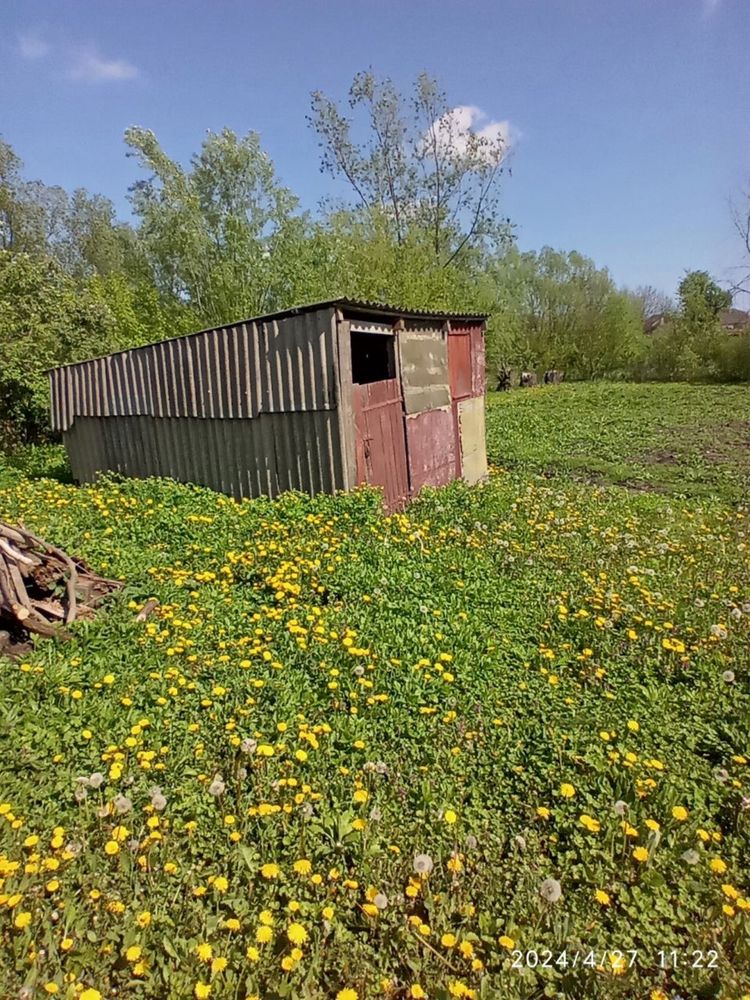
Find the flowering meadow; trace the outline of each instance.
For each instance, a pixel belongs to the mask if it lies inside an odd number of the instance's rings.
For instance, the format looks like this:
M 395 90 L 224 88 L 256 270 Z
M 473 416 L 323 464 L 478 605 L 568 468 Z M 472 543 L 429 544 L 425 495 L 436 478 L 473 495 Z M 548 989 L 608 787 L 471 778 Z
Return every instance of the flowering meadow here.
M 0 660 L 0 997 L 366 1000 L 370 998 L 739 998 L 750 994 L 750 507 L 735 498 L 736 468 L 711 467 L 716 495 L 606 485 L 520 460 L 494 468 L 486 485 L 428 491 L 404 512 L 385 518 L 375 492 L 238 503 L 210 491 L 166 482 L 104 480 L 85 488 L 6 472 L 0 480 L 0 518 L 24 524 L 127 584 L 93 621 L 77 624 L 70 642 L 42 641 L 16 661 Z M 515 408 L 549 407 L 554 387 L 490 402 L 492 457 L 502 460 L 503 419 L 512 427 Z M 623 441 L 638 453 L 637 414 L 627 413 Z M 142 623 L 135 615 L 154 596 L 158 609 Z M 621 418 L 605 400 L 601 426 Z

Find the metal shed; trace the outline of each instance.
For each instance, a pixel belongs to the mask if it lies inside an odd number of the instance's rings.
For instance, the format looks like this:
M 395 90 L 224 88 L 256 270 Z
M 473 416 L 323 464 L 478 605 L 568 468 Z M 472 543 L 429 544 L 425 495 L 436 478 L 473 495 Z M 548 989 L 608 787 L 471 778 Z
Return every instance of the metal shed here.
M 438 486 L 460 477 L 473 484 L 487 473 L 484 426 L 484 316 L 398 309 L 383 304 L 341 299 L 302 306 L 57 368 L 50 371 L 52 426 L 62 433 L 76 480 L 91 481 L 100 470 L 137 477 L 160 476 L 203 484 L 239 498 L 278 494 L 292 489 L 313 493 L 346 490 L 364 482 L 383 488 L 387 508 L 396 510 L 425 485 Z

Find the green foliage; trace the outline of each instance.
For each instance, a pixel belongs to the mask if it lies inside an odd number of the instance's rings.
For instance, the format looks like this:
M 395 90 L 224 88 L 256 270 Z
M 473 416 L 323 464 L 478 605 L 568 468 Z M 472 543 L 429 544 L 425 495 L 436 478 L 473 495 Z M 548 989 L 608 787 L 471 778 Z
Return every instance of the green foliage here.
M 731 306 L 731 294 L 716 284 L 704 270 L 687 273 L 679 285 L 680 310 L 671 316 L 663 326 L 657 328 L 649 339 L 640 370 L 648 377 L 663 380 L 733 382 L 750 381 L 750 337 L 745 333 L 734 335 L 721 328 L 718 314 Z
M 195 321 L 183 307 L 176 303 L 164 307 L 153 287 L 133 285 L 121 275 L 113 274 L 82 279 L 70 275 L 55 258 L 0 250 L 0 442 L 6 447 L 25 441 L 38 441 L 46 435 L 49 407 L 47 370 L 55 366 L 99 355 L 172 334 L 194 325 Z
M 731 293 L 717 285 L 706 271 L 693 271 L 687 273 L 681 281 L 678 287 L 678 294 L 683 318 L 690 327 L 698 326 L 717 317 L 719 312 L 730 307 L 732 302 Z
M 160 293 L 188 304 L 203 326 L 224 323 L 291 304 L 295 288 L 295 263 L 307 222 L 295 213 L 298 200 L 278 182 L 272 162 L 262 149 L 256 132 L 240 138 L 228 128 L 208 135 L 187 171 L 164 153 L 152 131 L 131 127 L 126 133 L 126 141 L 149 178 L 134 183 L 130 197 L 139 222 L 139 234 L 149 270 Z
M 36 445 L 25 444 L 6 452 L 0 451 L 0 481 L 9 481 L 20 480 L 24 477 L 31 479 L 53 479 L 67 483 L 73 481 L 66 450 L 62 444 L 45 444 Z
M 125 270 L 131 265 L 134 251 L 132 229 L 116 221 L 114 207 L 109 199 L 77 189 L 71 195 L 59 187 L 49 187 L 38 181 L 27 181 L 22 176 L 22 162 L 7 142 L 0 138 L 0 249 L 37 256 L 53 256 L 69 274 L 81 276 Z
M 70 642 L 45 641 L 0 671 L 0 875 L 0 995 L 39 994 L 52 982 L 61 996 L 167 998 L 206 996 L 219 1000 L 258 995 L 268 1000 L 384 997 L 485 998 L 575 997 L 740 996 L 747 992 L 750 824 L 747 546 L 748 509 L 718 500 L 595 486 L 545 466 L 551 432 L 569 449 L 595 459 L 597 434 L 605 452 L 658 437 L 659 412 L 679 422 L 692 406 L 709 438 L 731 408 L 745 407 L 747 390 L 635 387 L 629 403 L 596 385 L 506 394 L 487 414 L 495 458 L 526 444 L 528 462 L 494 473 L 486 485 L 429 490 L 403 513 L 383 518 L 374 492 L 236 503 L 209 491 L 162 481 L 103 481 L 84 489 L 19 479 L 0 487 L 0 519 L 19 520 L 127 584 L 94 621 L 77 624 Z M 136 612 L 152 594 L 161 604 L 148 621 L 136 622 Z M 637 960 L 620 968 L 614 951 L 631 949 Z M 429 855 L 432 872 L 415 872 L 415 855 Z M 658 954 L 675 949 L 678 968 Z M 587 418 L 575 419 L 576 398 Z
M 394 241 L 390 233 L 388 219 L 373 211 L 366 222 L 355 213 L 341 211 L 329 216 L 325 223 L 316 226 L 305 249 L 298 288 L 301 302 L 339 295 L 397 303 L 406 307 L 457 310 L 482 306 L 473 275 L 465 268 L 453 264 L 446 266 L 436 261 L 431 245 L 415 230 L 401 242 Z
M 597 269 L 592 261 L 577 253 L 564 253 L 545 247 L 539 253 L 511 251 L 491 263 L 483 280 L 491 298 L 494 287 L 498 289 L 498 309 L 492 308 L 493 319 L 488 338 L 488 355 L 492 365 L 510 364 L 534 370 L 553 368 L 563 369 L 571 378 L 596 378 L 618 376 L 627 371 L 642 350 L 644 337 L 638 315 L 627 296 L 617 291 L 606 269 Z
M 472 108 L 452 109 L 436 81 L 423 72 L 415 81 L 410 100 L 398 92 L 390 79 L 379 80 L 369 71 L 356 74 L 349 92 L 349 109 L 361 115 L 362 142 L 358 141 L 356 123 L 347 118 L 334 101 L 317 90 L 312 96 L 312 113 L 308 120 L 319 140 L 324 171 L 347 182 L 353 199 L 352 210 L 366 226 L 373 221 L 376 233 L 384 231 L 397 246 L 416 239 L 430 251 L 438 265 L 446 265 L 475 250 L 486 251 L 508 245 L 512 229 L 500 213 L 500 184 L 510 138 L 499 129 L 492 133 L 473 131 L 469 128 Z
M 115 334 L 111 317 L 105 305 L 86 292 L 54 259 L 0 250 L 0 418 L 4 440 L 33 440 L 41 434 L 47 422 L 48 394 L 46 370 L 55 365 L 100 354 Z

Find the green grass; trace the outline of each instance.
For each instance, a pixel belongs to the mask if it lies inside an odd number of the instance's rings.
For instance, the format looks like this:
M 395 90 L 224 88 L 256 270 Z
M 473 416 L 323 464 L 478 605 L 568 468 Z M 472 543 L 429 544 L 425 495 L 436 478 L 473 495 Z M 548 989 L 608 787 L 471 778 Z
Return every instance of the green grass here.
M 742 500 L 750 491 L 750 386 L 698 386 L 678 384 L 579 383 L 491 394 L 488 405 L 488 454 L 498 465 L 554 474 L 565 474 L 595 482 L 620 484 L 636 489 L 660 491 L 680 496 L 721 496 L 730 501 Z
M 62 444 L 24 445 L 9 453 L 3 453 L 0 449 L 0 481 L 17 480 L 24 477 L 30 479 L 51 478 L 67 483 L 72 482 L 72 476 L 66 451 Z
M 736 998 L 750 992 L 750 732 L 748 510 L 735 502 L 739 482 L 733 462 L 719 463 L 685 495 L 609 486 L 594 462 L 623 460 L 643 482 L 654 464 L 644 458 L 672 428 L 692 422 L 709 429 L 738 416 L 745 390 L 565 386 L 491 399 L 488 426 L 493 459 L 504 467 L 481 486 L 428 491 L 404 513 L 384 519 L 374 493 L 237 503 L 209 491 L 157 481 L 100 483 L 86 488 L 13 476 L 0 481 L 0 518 L 25 523 L 126 584 L 96 620 L 78 625 L 70 642 L 41 641 L 32 654 L 0 668 L 0 996 L 96 998 L 341 999 L 484 998 Z M 134 617 L 151 594 L 161 606 L 145 624 Z M 432 873 L 415 872 L 415 855 L 429 855 Z M 632 967 L 620 968 L 617 951 L 636 953 Z

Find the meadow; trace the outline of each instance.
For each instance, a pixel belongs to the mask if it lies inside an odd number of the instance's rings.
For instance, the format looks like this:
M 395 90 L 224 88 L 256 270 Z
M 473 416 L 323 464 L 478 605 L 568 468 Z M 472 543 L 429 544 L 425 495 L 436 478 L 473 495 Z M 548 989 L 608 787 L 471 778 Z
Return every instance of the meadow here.
M 0 518 L 24 523 L 127 585 L 95 620 L 77 625 L 70 642 L 40 641 L 32 652 L 0 663 L 0 993 L 1 997 L 365 1000 L 417 998 L 750 998 L 750 603 L 747 427 L 750 389 L 734 387 L 564 385 L 493 396 L 488 401 L 488 447 L 494 465 L 488 483 L 427 491 L 403 513 L 384 517 L 376 493 L 236 502 L 206 490 L 166 482 L 105 480 L 83 488 L 7 466 L 0 473 Z M 160 600 L 154 615 L 139 624 L 135 615 L 151 596 Z

